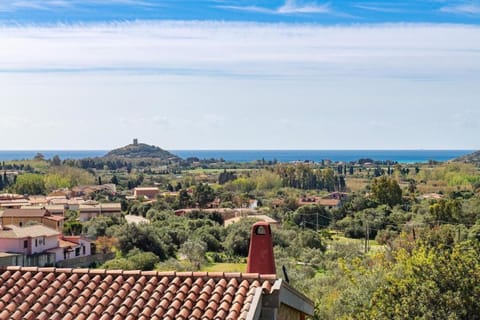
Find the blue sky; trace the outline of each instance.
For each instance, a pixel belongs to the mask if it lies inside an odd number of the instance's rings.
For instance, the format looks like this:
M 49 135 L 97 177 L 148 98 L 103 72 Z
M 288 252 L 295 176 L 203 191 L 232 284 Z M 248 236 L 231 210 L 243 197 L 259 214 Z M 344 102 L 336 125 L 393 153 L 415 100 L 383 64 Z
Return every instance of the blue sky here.
M 99 22 L 109 21 L 142 20 L 207 20 L 306 23 L 314 23 L 325 24 L 405 22 L 414 23 L 457 23 L 480 24 L 480 0 L 434 0 L 384 1 L 380 0 L 350 1 L 340 1 L 264 0 L 253 1 L 249 0 L 141 0 L 5 0 L 0 2 L 1 21 L 13 23 Z
M 0 0 L 0 127 L 9 133 L 9 139 L 0 139 L 0 150 L 25 149 L 108 149 L 129 143 L 132 138 L 171 149 L 480 149 L 480 1 L 425 0 L 421 1 L 258 1 L 203 0 L 198 1 L 106 0 Z

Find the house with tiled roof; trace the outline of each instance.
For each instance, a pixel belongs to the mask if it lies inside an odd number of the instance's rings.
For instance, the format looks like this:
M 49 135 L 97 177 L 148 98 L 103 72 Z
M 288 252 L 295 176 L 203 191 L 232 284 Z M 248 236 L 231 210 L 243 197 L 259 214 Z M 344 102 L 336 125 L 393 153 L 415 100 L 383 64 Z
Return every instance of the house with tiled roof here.
M 64 215 L 66 210 L 64 205 L 49 205 L 37 206 L 29 205 L 27 206 L 23 206 L 19 209 L 29 209 L 33 210 L 44 209 L 49 213 L 52 215 L 61 216 L 63 216 Z
M 138 198 L 139 197 L 149 199 L 155 199 L 159 193 L 159 188 L 157 187 L 136 187 L 135 189 L 134 187 L 133 194 L 134 198 Z
M 19 200 L 25 199 L 25 196 L 23 195 L 11 193 L 0 193 L 0 201 L 4 201 Z
M 84 222 L 101 215 L 104 216 L 117 216 L 121 214 L 121 203 L 104 203 L 90 202 L 86 202 L 79 205 L 79 220 Z
M 52 265 L 61 261 L 77 258 L 91 256 L 91 242 L 81 237 L 75 236 L 63 236 L 60 232 L 41 225 L 33 225 L 24 227 L 20 227 L 13 225 L 9 225 L 0 227 L 0 252 L 21 255 L 16 260 L 15 265 L 33 265 L 37 266 Z
M 70 197 L 86 197 L 92 194 L 93 193 L 103 191 L 113 195 L 116 194 L 116 185 L 114 184 L 104 184 L 100 185 L 94 185 L 76 186 L 72 188 L 71 192 Z
M 53 214 L 44 208 L 32 207 L 24 208 L 22 209 L 6 209 L 0 212 L 0 225 L 15 225 L 21 227 L 26 225 L 31 222 L 39 223 L 44 225 L 48 227 L 59 231 L 63 229 L 64 221 L 65 219 L 63 215 L 57 215 Z
M 319 205 L 327 208 L 330 209 L 340 206 L 341 202 L 341 200 L 332 198 L 324 198 L 317 196 L 304 196 L 298 200 L 298 204 L 299 206 L 312 205 Z
M 28 197 L 29 204 L 33 206 L 44 206 L 49 204 L 49 202 L 46 197 L 47 196 L 39 195 L 32 195 Z
M 313 315 L 313 302 L 289 285 L 286 281 L 277 278 L 274 272 L 273 250 L 271 246 L 271 231 L 267 223 L 256 223 L 252 230 L 251 250 L 255 250 L 255 254 L 249 254 L 248 273 L 170 272 L 108 270 L 8 267 L 0 268 L 0 319 L 67 319 L 90 320 L 178 319 L 257 320 L 302 320 Z
M 0 230 L 0 251 L 2 252 L 23 253 L 21 254 L 31 255 L 45 252 L 47 250 L 58 246 L 58 238 L 61 234 L 60 232 L 42 225 L 33 225 L 24 227 L 20 227 L 13 225 L 5 225 Z
M 70 197 L 72 192 L 66 188 L 61 189 L 55 190 L 48 194 L 47 197 L 48 198 L 59 197 L 68 198 Z
M 19 196 L 15 194 L 2 194 L 2 196 L 0 199 L 0 209 L 6 209 L 10 208 L 14 209 L 15 208 L 19 208 L 24 205 L 28 205 L 30 201 L 22 196 Z

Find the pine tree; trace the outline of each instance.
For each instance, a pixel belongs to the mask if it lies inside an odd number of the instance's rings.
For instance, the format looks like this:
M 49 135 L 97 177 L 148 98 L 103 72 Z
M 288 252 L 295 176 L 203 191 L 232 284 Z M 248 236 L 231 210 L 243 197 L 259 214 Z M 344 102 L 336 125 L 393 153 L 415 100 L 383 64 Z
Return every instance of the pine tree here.
M 8 177 L 6 171 L 4 171 L 3 176 L 3 186 L 6 187 L 10 184 L 9 183 Z

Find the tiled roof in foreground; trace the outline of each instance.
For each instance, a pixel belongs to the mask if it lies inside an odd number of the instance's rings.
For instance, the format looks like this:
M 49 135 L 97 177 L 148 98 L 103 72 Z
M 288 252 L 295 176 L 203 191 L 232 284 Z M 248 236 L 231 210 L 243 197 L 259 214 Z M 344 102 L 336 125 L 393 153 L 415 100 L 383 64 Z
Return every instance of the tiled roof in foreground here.
M 174 272 L 138 271 L 124 271 L 89 269 L 71 269 L 24 267 L 0 267 L 0 319 L 84 319 L 88 320 L 157 319 L 246 319 L 250 309 L 254 309 L 254 295 L 259 287 L 265 293 L 270 293 L 276 279 L 276 275 L 266 275 L 239 273 Z

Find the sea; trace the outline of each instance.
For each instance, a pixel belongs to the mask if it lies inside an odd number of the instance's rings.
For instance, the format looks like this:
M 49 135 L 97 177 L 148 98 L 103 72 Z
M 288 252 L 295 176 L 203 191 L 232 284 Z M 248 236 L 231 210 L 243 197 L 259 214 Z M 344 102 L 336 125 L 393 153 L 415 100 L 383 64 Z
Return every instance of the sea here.
M 443 162 L 474 152 L 476 150 L 423 150 L 418 149 L 414 150 L 168 150 L 182 158 L 196 157 L 200 159 L 222 159 L 226 161 L 239 162 L 250 162 L 259 160 L 283 162 L 304 161 L 310 161 L 319 162 L 323 160 L 340 161 L 348 162 L 368 158 L 377 161 L 395 161 L 401 163 L 424 163 L 431 160 Z M 62 159 L 78 159 L 92 157 L 100 157 L 106 154 L 108 150 L 28 150 L 26 151 L 0 151 L 0 161 L 31 159 L 38 153 L 42 153 L 47 160 L 57 155 Z

